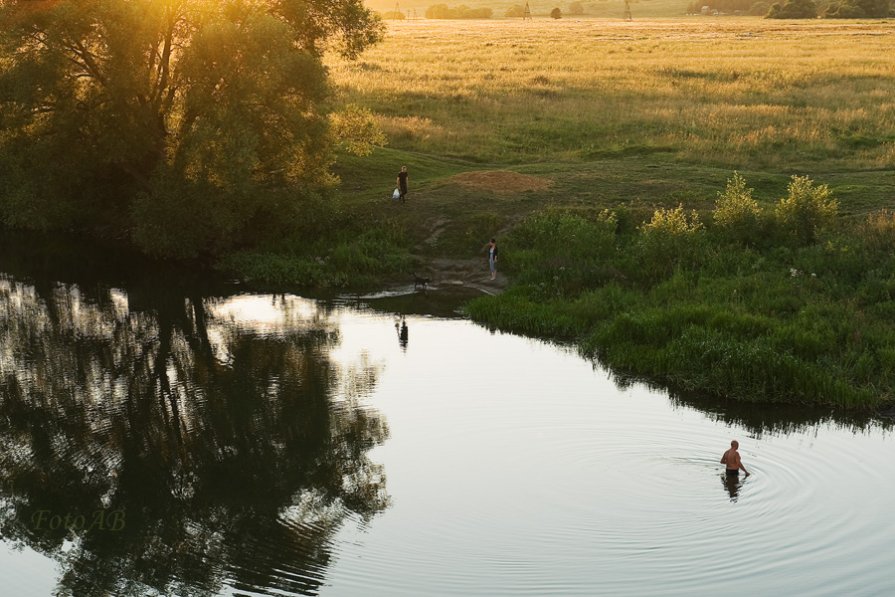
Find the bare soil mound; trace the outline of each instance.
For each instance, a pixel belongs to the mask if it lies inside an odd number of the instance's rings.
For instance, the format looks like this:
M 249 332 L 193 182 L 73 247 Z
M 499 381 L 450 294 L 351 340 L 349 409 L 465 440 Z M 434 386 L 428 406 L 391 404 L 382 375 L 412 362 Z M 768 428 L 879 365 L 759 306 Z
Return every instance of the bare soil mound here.
M 509 171 L 497 170 L 499 171 L 475 171 L 458 174 L 450 178 L 450 182 L 469 188 L 488 191 L 501 194 L 519 193 L 529 191 L 539 191 L 547 189 L 552 185 L 552 181 L 548 179 Z

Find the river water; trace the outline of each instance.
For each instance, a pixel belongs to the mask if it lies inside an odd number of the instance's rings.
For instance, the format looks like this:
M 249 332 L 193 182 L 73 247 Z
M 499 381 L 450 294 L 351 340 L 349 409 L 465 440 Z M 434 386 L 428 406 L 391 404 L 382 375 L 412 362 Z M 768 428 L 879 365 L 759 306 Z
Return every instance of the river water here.
M 895 595 L 895 442 L 890 421 L 793 408 L 743 407 L 688 398 L 617 377 L 561 346 L 488 331 L 456 316 L 438 294 L 314 301 L 289 294 L 259 294 L 112 253 L 41 239 L 39 243 L 7 236 L 0 246 L 0 575 L 3 595 L 766 595 Z M 729 484 L 718 461 L 731 439 L 738 439 L 749 476 Z

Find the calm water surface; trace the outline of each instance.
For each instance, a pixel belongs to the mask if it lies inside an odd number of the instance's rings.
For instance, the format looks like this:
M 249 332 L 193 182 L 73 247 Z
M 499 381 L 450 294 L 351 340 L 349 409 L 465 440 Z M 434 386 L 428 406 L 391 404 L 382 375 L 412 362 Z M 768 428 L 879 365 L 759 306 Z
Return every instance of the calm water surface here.
M 0 574 L 3 595 L 895 595 L 895 442 L 890 424 L 878 419 L 845 419 L 802 409 L 739 408 L 676 398 L 640 383 L 624 383 L 565 348 L 488 331 L 458 318 L 394 314 L 416 310 L 449 314 L 432 296 L 319 302 L 290 295 L 253 294 L 120 256 L 41 241 L 40 246 L 8 239 L 0 244 Z M 721 475 L 720 456 L 733 437 L 740 440 L 744 462 L 754 475 L 729 485 Z

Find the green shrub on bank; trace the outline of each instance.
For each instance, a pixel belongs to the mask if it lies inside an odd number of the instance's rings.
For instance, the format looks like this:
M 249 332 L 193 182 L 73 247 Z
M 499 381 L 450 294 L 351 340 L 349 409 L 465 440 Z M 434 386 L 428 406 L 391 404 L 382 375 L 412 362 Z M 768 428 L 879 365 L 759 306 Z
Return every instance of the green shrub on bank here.
M 747 187 L 745 179 L 735 171 L 733 176 L 728 182 L 724 191 L 718 193 L 713 214 L 715 225 L 728 237 L 742 244 L 753 245 L 757 243 L 762 232 L 762 212 L 757 201 L 752 197 L 753 189 Z
M 788 186 L 788 195 L 777 203 L 774 213 L 777 221 L 783 230 L 802 244 L 810 244 L 815 242 L 819 231 L 828 225 L 836 218 L 838 211 L 838 202 L 833 198 L 827 185 L 815 186 L 811 179 L 806 176 L 793 176 Z
M 565 210 L 547 210 L 529 217 L 516 228 L 504 244 L 507 267 L 533 288 L 537 288 L 541 297 L 575 295 L 587 288 L 597 286 L 611 279 L 612 273 L 606 265 L 611 261 L 616 248 L 617 215 L 607 209 L 589 214 Z
M 670 274 L 675 267 L 694 267 L 705 249 L 704 240 L 705 229 L 696 211 L 685 212 L 682 205 L 672 209 L 660 209 L 654 212 L 651 220 L 640 227 L 639 256 L 642 261 L 642 273 L 650 280 Z
M 357 288 L 375 285 L 384 277 L 392 275 L 407 275 L 413 268 L 413 259 L 402 231 L 394 227 L 380 226 L 352 236 L 346 235 L 309 245 L 301 244 L 295 248 L 283 245 L 256 250 L 234 252 L 219 261 L 218 267 L 226 271 L 233 272 L 257 284 L 267 284 L 279 286 L 331 288 Z

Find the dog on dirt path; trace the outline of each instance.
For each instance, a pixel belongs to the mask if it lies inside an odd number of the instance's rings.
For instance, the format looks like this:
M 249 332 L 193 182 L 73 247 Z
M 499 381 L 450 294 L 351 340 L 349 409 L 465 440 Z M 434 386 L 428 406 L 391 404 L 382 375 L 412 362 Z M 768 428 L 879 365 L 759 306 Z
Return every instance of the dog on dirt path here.
M 417 289 L 421 288 L 426 289 L 431 282 L 431 278 L 427 277 L 418 276 L 420 275 L 414 273 L 413 275 L 414 283 L 414 288 Z

